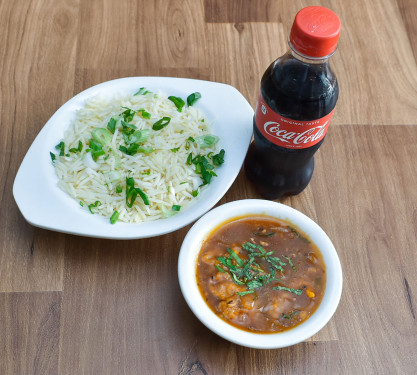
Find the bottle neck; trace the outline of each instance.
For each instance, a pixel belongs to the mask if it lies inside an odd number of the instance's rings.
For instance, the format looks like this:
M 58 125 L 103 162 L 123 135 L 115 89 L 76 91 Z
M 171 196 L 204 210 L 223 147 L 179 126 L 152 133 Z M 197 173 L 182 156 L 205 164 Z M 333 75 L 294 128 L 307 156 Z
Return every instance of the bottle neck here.
M 323 64 L 327 63 L 329 59 L 333 54 L 334 52 L 331 54 L 327 56 L 321 57 L 311 57 L 304 55 L 299 52 L 292 46 L 291 42 L 289 42 L 290 49 L 289 52 L 292 56 L 298 60 L 308 64 Z

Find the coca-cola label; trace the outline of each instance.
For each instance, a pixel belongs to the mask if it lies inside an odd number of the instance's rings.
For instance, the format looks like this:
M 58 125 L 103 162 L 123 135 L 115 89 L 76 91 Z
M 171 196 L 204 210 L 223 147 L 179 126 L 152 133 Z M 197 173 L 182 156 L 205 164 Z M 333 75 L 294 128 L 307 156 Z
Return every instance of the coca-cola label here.
M 320 119 L 308 121 L 300 121 L 287 118 L 280 115 L 273 111 L 264 101 L 260 94 L 255 114 L 255 122 L 257 127 L 264 137 L 276 145 L 287 148 L 296 149 L 307 148 L 316 144 L 322 140 L 326 134 L 333 111 Z

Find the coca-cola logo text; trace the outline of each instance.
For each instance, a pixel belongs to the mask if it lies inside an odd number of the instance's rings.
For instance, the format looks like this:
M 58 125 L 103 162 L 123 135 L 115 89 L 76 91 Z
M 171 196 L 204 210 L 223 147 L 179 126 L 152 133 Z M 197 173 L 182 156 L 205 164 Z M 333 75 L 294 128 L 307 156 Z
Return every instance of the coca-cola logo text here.
M 264 131 L 269 135 L 280 140 L 280 141 L 284 143 L 296 145 L 303 144 L 308 144 L 317 140 L 323 137 L 326 131 L 328 121 L 318 126 L 310 128 L 304 131 L 299 132 L 289 131 L 285 129 L 280 128 L 281 124 L 275 121 L 269 121 L 264 124 Z

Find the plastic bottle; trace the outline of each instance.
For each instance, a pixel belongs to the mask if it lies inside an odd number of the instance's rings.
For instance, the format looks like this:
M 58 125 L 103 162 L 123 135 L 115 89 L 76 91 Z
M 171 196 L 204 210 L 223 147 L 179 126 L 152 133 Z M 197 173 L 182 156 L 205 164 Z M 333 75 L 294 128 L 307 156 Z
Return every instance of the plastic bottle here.
M 336 77 L 329 65 L 329 57 L 335 52 L 341 28 L 341 24 L 337 15 L 329 9 L 317 6 L 310 6 L 299 11 L 294 20 L 289 39 L 290 50 L 270 65 L 262 76 L 260 93 L 254 117 L 254 139 L 249 148 L 245 163 L 246 175 L 262 196 L 268 199 L 276 199 L 284 195 L 295 195 L 304 190 L 311 180 L 314 168 L 314 154 L 323 142 L 339 93 L 339 89 Z

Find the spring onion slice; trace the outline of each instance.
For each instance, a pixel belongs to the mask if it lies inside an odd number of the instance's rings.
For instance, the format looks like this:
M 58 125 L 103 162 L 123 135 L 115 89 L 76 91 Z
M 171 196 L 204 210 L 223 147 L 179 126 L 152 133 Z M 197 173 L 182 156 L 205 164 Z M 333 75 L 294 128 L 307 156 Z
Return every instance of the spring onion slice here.
M 149 138 L 150 134 L 150 130 L 148 129 L 141 129 L 143 130 L 138 130 L 132 134 L 131 141 L 133 143 L 142 143 L 146 141 Z
M 169 96 L 168 99 L 172 101 L 176 107 L 178 111 L 178 112 L 182 112 L 182 110 L 185 105 L 185 103 L 183 99 L 179 97 L 171 96 Z
M 211 158 L 215 166 L 218 166 L 224 163 L 225 150 L 224 149 L 220 149 L 222 150 L 217 154 L 212 156 Z
M 156 131 L 158 131 L 162 129 L 168 125 L 170 123 L 171 119 L 170 117 L 164 117 L 162 118 L 153 124 L 152 129 Z
M 64 156 L 65 152 L 65 144 L 62 140 L 60 143 L 55 146 L 56 149 L 60 151 L 59 154 L 59 156 Z
M 98 201 L 96 201 L 93 203 L 89 205 L 88 206 L 89 212 L 90 210 L 91 214 L 95 214 L 94 213 L 92 210 L 92 208 L 94 208 L 101 205 L 101 202 L 97 200 Z
M 134 179 L 130 177 L 126 177 L 126 205 L 130 208 L 132 208 L 138 194 L 142 199 L 145 205 L 150 205 L 149 200 L 147 196 L 140 188 L 136 188 L 134 187 L 135 183 Z
M 102 145 L 106 145 L 110 143 L 112 139 L 112 135 L 109 130 L 108 130 L 104 128 L 97 128 L 92 131 L 92 138 L 96 141 L 102 144 Z
M 195 102 L 201 98 L 201 94 L 198 92 L 197 92 L 190 94 L 187 98 L 187 102 L 188 106 L 192 106 Z
M 111 117 L 107 125 L 107 129 L 113 134 L 114 134 L 117 125 L 118 119 L 114 117 Z
M 142 95 L 147 95 L 145 94 L 150 93 L 150 91 L 148 91 L 145 87 L 141 87 L 137 92 L 133 94 L 133 96 Z
M 151 118 L 151 114 L 144 109 L 142 108 L 137 111 L 137 113 L 138 115 L 145 119 L 149 119 Z
M 114 183 L 120 181 L 122 177 L 120 173 L 117 171 L 111 170 L 113 171 L 110 171 L 105 174 L 109 182 L 113 184 Z
M 150 204 L 149 200 L 147 196 L 140 188 L 136 188 L 136 190 L 142 199 L 145 205 L 149 205 Z
M 220 138 L 218 136 L 207 134 L 209 135 L 205 135 L 199 136 L 195 138 L 195 142 L 201 147 L 199 148 L 206 148 L 211 146 L 215 144 L 219 141 Z
M 117 221 L 119 217 L 119 214 L 117 210 L 115 211 L 114 212 L 110 218 L 110 222 L 111 224 L 115 224 Z
M 121 115 L 126 123 L 132 121 L 136 113 L 137 112 L 132 109 L 127 107 L 122 106 L 121 108 L 126 110 L 122 112 Z
M 153 124 L 152 127 L 153 130 L 160 130 L 164 128 L 170 123 L 171 119 L 171 117 L 162 117 L 162 118 Z

